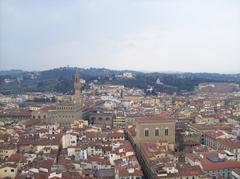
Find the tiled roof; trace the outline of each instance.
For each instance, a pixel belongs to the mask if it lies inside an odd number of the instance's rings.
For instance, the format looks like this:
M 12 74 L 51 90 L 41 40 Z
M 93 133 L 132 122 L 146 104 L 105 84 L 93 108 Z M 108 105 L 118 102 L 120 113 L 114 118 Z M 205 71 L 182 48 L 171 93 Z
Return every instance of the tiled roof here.
M 154 115 L 146 115 L 137 119 L 138 122 L 141 123 L 149 123 L 162 122 L 166 122 L 170 121 L 169 118 L 168 114 L 166 113 L 160 113 L 162 114 Z

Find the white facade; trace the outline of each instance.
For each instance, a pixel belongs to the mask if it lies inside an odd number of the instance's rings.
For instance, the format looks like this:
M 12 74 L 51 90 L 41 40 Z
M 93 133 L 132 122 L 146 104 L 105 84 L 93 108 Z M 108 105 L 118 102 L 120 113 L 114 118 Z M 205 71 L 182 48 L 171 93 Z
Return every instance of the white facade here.
M 63 149 L 68 148 L 70 146 L 76 146 L 77 144 L 77 137 L 78 136 L 74 135 L 68 133 L 64 135 L 63 134 L 62 141 L 62 145 Z

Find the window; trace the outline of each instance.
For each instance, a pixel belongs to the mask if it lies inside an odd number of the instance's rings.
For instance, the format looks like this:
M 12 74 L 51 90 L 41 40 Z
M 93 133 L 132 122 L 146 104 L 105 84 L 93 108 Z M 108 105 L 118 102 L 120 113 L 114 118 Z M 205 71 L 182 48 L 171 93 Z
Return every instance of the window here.
M 149 135 L 149 129 L 147 127 L 144 131 L 144 136 L 148 137 Z
M 14 172 L 14 169 L 11 169 L 11 172 Z
M 155 136 L 159 136 L 160 134 L 159 128 L 156 128 L 155 131 Z
M 169 133 L 168 128 L 165 128 L 165 136 L 168 136 Z

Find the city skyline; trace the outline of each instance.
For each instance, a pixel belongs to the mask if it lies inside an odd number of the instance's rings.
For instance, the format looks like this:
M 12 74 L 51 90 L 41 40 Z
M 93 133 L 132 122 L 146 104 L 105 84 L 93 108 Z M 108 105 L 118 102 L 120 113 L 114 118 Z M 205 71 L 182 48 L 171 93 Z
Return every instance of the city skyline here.
M 0 179 L 100 179 L 208 179 L 213 178 L 240 179 L 240 30 L 240 0 L 86 0 L 0 0 Z
M 230 2 L 225 0 L 209 2 L 205 0 L 200 2 L 187 0 L 176 1 L 156 0 L 148 1 L 144 0 L 138 1 L 134 0 L 114 1 L 105 0 L 101 1 L 42 1 L 32 2 L 27 0 L 21 1 L 7 1 L 1 0 L 0 5 L 1 10 L 0 15 L 0 70 L 19 69 L 31 71 L 36 70 L 42 70 L 66 66 L 75 66 L 85 68 L 93 67 L 126 70 L 124 69 L 152 72 L 206 72 L 229 73 L 239 73 L 240 39 L 240 2 L 235 0 Z

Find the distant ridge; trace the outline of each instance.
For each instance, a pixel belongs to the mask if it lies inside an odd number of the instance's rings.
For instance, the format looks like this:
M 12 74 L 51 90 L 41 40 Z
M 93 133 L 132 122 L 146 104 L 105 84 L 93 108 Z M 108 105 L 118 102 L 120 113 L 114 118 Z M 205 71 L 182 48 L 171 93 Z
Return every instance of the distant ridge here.
M 0 76 L 6 76 L 4 75 L 8 76 L 6 75 L 13 76 L 14 76 L 24 73 L 25 71 L 18 69 L 14 69 L 10 70 L 0 71 Z
M 143 72 L 131 70 L 114 70 L 103 68 L 89 68 L 67 67 L 62 67 L 40 71 L 28 71 L 18 70 L 0 71 L 0 93 L 7 94 L 12 94 L 28 92 L 54 92 L 71 93 L 73 89 L 72 82 L 74 73 L 78 70 L 82 79 L 86 82 L 82 87 L 89 87 L 89 85 L 93 83 L 98 84 L 102 84 L 123 85 L 130 88 L 139 88 L 148 91 L 148 89 L 152 89 L 150 94 L 156 94 L 157 92 L 178 93 L 193 92 L 200 83 L 206 83 L 213 82 L 217 83 L 221 82 L 234 83 L 240 84 L 240 74 L 230 74 L 208 73 L 188 73 L 190 72 L 182 73 L 178 72 L 174 73 L 156 72 Z
M 84 73 L 84 71 L 93 71 L 100 72 L 101 74 L 105 72 L 106 73 L 112 72 L 117 73 L 129 72 L 134 73 L 140 73 L 151 74 L 155 73 L 162 74 L 205 74 L 210 75 L 208 74 L 223 75 L 227 75 L 236 76 L 240 77 L 240 73 L 228 73 L 202 72 L 191 72 L 173 71 L 154 71 L 138 70 L 134 70 L 128 69 L 120 70 L 104 68 L 100 68 L 92 67 L 88 68 L 72 67 L 61 67 L 57 68 L 54 68 L 46 70 L 37 70 L 31 71 L 18 69 L 4 70 L 0 70 L 0 76 L 3 76 L 8 75 L 13 76 L 21 74 L 27 72 L 35 72 L 44 73 L 48 73 L 52 71 L 74 71 L 79 70 L 79 71 Z

